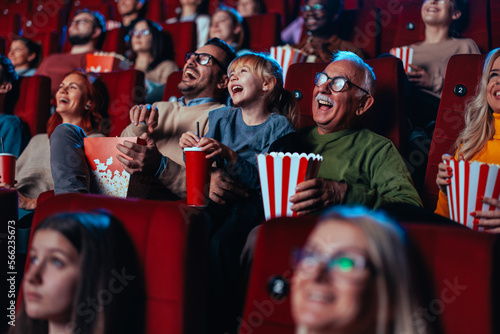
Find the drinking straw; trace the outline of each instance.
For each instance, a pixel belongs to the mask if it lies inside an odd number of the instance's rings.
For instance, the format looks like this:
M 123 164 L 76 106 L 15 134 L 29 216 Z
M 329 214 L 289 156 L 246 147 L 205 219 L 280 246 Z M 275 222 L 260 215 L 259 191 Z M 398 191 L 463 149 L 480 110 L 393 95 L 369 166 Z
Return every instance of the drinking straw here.
M 3 139 L 4 138 L 0 137 L 0 141 L 2 152 L 0 153 L 5 153 L 3 141 Z
M 200 136 L 199 123 L 200 122 L 196 122 L 197 134 L 198 137 L 201 138 Z

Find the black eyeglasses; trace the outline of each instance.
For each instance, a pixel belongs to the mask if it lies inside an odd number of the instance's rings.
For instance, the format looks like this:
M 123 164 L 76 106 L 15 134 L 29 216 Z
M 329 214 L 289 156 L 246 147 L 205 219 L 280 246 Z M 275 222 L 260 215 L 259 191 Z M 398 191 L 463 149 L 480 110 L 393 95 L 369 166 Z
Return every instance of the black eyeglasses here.
M 195 56 L 196 61 L 199 65 L 206 66 L 210 61 L 212 59 L 214 63 L 220 67 L 223 71 L 225 71 L 223 65 L 213 56 L 209 54 L 203 53 L 188 52 L 185 58 L 185 62 L 186 62 L 193 56 Z
M 364 89 L 359 86 L 356 85 L 347 79 L 343 77 L 336 77 L 332 78 L 325 74 L 326 73 L 320 72 L 322 73 L 316 73 L 315 80 L 315 85 L 319 87 L 325 83 L 329 80 L 331 80 L 330 85 L 331 89 L 336 92 L 339 92 L 343 90 L 346 84 L 349 84 L 363 91 L 364 92 L 368 95 L 370 95 L 370 93 Z

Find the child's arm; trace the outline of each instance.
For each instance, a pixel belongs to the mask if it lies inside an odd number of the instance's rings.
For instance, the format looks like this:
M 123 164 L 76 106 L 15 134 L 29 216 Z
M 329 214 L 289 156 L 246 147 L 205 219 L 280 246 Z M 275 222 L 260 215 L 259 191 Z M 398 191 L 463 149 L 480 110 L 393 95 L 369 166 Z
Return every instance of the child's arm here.
M 200 141 L 199 137 L 194 132 L 190 131 L 184 133 L 179 140 L 179 146 L 182 148 L 195 147 L 197 146 L 199 141 Z

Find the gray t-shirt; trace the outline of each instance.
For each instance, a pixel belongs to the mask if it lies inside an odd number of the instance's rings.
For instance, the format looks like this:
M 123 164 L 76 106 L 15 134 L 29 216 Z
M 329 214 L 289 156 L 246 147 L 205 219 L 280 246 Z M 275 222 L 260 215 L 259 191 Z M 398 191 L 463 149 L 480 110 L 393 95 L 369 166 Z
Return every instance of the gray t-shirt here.
M 293 127 L 284 116 L 277 114 L 270 114 L 266 121 L 261 124 L 253 126 L 249 126 L 244 122 L 241 109 L 236 107 L 224 107 L 210 111 L 209 116 L 209 129 L 206 136 L 217 140 L 230 148 L 238 154 L 238 159 L 236 164 L 229 172 L 235 180 L 251 188 L 256 189 L 260 187 L 257 165 L 257 154 L 268 152 L 270 146 L 273 142 L 287 134 L 294 131 Z M 226 162 L 219 158 L 216 161 L 218 167 L 226 169 Z

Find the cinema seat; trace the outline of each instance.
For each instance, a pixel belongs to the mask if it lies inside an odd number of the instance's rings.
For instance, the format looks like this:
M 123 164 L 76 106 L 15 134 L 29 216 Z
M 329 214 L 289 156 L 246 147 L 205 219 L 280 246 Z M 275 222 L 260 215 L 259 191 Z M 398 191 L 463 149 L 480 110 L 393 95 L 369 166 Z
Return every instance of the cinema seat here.
M 256 15 L 244 18 L 244 26 L 245 24 L 249 35 L 249 49 L 256 52 L 269 52 L 271 46 L 279 45 L 281 42 L 280 36 L 281 28 L 281 19 L 279 14 L 275 13 L 267 13 L 269 14 Z
M 404 76 L 403 78 L 404 71 L 400 60 L 392 57 L 371 60 L 367 60 L 368 64 L 373 67 L 377 80 L 377 87 L 374 98 L 375 102 L 371 109 L 367 111 L 363 118 L 363 125 L 377 133 L 390 139 L 401 153 L 404 149 L 404 136 L 406 123 L 405 122 L 406 115 L 403 84 Z M 300 111 L 299 126 L 302 127 L 311 125 L 315 125 L 312 115 L 311 108 L 314 85 L 315 72 L 322 72 L 328 63 L 303 63 L 301 64 L 293 64 L 289 69 L 285 84 L 285 88 L 293 92 L 298 99 Z
M 483 333 L 492 334 L 498 332 L 498 316 L 499 290 L 496 286 L 499 278 L 500 244 L 497 236 L 475 232 L 459 226 L 433 225 L 422 223 L 420 224 L 404 224 L 411 241 L 415 246 L 414 260 L 421 263 L 421 269 L 428 273 L 417 272 L 416 275 L 430 279 L 431 285 L 425 292 L 432 296 L 428 305 L 423 305 L 421 310 L 426 312 L 425 316 L 435 325 L 441 320 L 444 334 L 466 333 Z M 269 221 L 262 225 L 257 237 L 244 313 L 241 323 L 240 334 L 294 334 L 295 330 L 290 310 L 290 282 L 293 272 L 291 257 L 292 250 L 302 247 L 314 225 L 316 218 L 281 218 Z
M 469 2 L 469 15 L 468 24 L 462 33 L 462 37 L 473 39 L 475 41 L 482 53 L 486 53 L 491 49 L 489 20 L 488 5 L 489 0 L 478 0 L 473 2 Z M 399 15 L 398 26 L 393 46 L 402 46 L 411 44 L 423 40 L 425 36 L 425 28 L 420 12 L 421 4 L 417 3 L 403 4 L 403 9 Z
M 376 58 L 380 52 L 380 38 L 381 34 L 380 17 L 380 9 L 376 7 L 368 7 L 366 8 L 345 10 L 340 14 L 338 27 L 339 31 L 339 36 L 344 40 L 352 42 L 357 47 L 364 51 L 368 59 Z
M 166 5 L 164 1 L 162 0 L 149 0 L 146 5 L 147 7 L 147 11 L 145 15 L 145 17 L 153 21 L 158 22 L 163 22 L 165 19 L 164 14 L 166 10 L 165 10 Z
M 109 101 L 108 111 L 109 121 L 103 124 L 105 127 L 109 127 L 109 137 L 120 136 L 124 128 L 130 124 L 129 111 L 134 105 L 144 103 L 145 91 L 144 72 L 133 69 L 129 70 L 109 72 L 110 73 L 101 73 L 100 77 L 106 85 Z
M 31 77 L 22 77 L 20 80 L 20 94 L 14 109 L 14 114 L 20 118 L 29 128 L 31 136 L 41 133 L 46 133 L 46 126 L 47 122 L 50 117 L 50 78 L 45 76 L 36 75 Z
M 464 113 L 466 104 L 475 94 L 477 85 L 482 71 L 482 67 L 485 57 L 484 55 L 456 55 L 451 57 L 447 67 L 443 88 L 441 101 L 438 111 L 434 133 L 429 153 L 424 184 L 421 198 L 425 207 L 433 212 L 436 208 L 439 190 L 436 184 L 436 177 L 438 169 L 438 165 L 441 161 L 442 154 L 455 154 L 451 150 L 457 138 L 459 133 L 464 128 Z
M 169 101 L 176 100 L 181 97 L 183 96 L 179 89 L 177 87 L 178 84 L 181 80 L 183 71 L 178 71 L 171 73 L 167 79 L 163 96 L 163 101 Z
M 498 1 L 490 1 L 490 9 L 489 14 L 490 12 L 491 32 L 491 49 L 497 48 L 500 47 L 500 18 L 498 14 L 499 12 L 500 14 L 500 2 Z
M 50 32 L 40 33 L 36 35 L 32 38 L 32 40 L 41 44 L 42 48 L 42 59 L 46 58 L 48 56 L 53 53 L 58 53 L 59 51 L 59 35 L 58 33 L 53 31 L 54 32 Z
M 178 67 L 181 68 L 185 65 L 185 56 L 187 52 L 195 51 L 196 47 L 196 26 L 194 22 L 178 22 L 167 24 L 165 23 L 161 25 L 164 30 L 164 32 L 168 32 L 171 36 L 174 47 L 174 59 Z
M 205 258 L 204 254 L 205 242 L 204 218 L 201 214 L 175 202 L 121 199 L 83 194 L 65 194 L 49 198 L 37 208 L 33 221 L 32 232 L 43 219 L 59 212 L 87 212 L 101 207 L 120 219 L 129 233 L 136 247 L 140 262 L 144 270 L 147 298 L 146 305 L 146 334 L 167 333 L 177 334 L 188 333 L 197 334 L 205 332 Z

